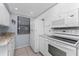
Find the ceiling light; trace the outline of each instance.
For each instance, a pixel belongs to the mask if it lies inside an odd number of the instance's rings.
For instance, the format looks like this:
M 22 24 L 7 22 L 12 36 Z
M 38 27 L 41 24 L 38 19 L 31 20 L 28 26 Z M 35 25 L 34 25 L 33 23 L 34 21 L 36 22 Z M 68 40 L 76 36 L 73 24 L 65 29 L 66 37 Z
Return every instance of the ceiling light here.
M 15 8 L 15 10 L 18 10 L 18 8 Z
M 33 12 L 30 12 L 30 14 L 33 14 Z

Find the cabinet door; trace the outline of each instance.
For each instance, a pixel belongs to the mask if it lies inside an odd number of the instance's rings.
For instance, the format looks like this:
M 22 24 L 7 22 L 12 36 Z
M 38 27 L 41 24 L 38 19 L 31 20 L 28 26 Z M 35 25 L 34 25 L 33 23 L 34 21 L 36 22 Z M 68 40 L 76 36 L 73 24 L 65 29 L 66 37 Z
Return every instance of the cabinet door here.
M 45 41 L 44 46 L 44 55 L 47 56 L 51 56 L 51 55 L 48 51 L 48 49 L 49 39 L 45 38 L 45 39 L 44 43 Z
M 8 49 L 8 56 L 11 56 L 11 54 L 12 46 L 11 48 L 12 44 L 11 46 L 11 41 L 10 41 L 7 47 Z
M 0 24 L 2 25 L 9 26 L 10 15 L 9 14 L 7 10 L 4 5 L 5 4 L 0 3 Z
M 76 10 L 72 10 L 66 13 L 65 16 L 65 25 L 68 26 L 78 26 L 79 21 L 78 18 L 78 9 L 74 9 Z
M 12 43 L 11 47 L 12 45 L 11 50 L 12 48 L 11 52 L 11 56 L 15 55 L 14 54 L 15 44 L 15 40 L 13 36 L 11 39 L 12 40 L 11 45 Z
M 14 47 L 15 49 L 14 43 L 14 39 L 12 38 L 10 38 L 11 40 L 8 45 L 8 54 L 9 56 L 13 56 L 14 54 Z
M 48 43 L 49 39 L 42 37 L 40 37 L 40 51 L 43 55 L 47 56 L 51 56 L 51 54 L 49 54 L 48 49 Z
M 11 56 L 12 56 L 12 48 L 13 50 L 12 45 L 12 40 L 11 40 L 8 45 L 8 55 Z
M 8 56 L 7 45 L 3 46 L 0 46 L 0 56 Z
M 53 21 L 52 26 L 55 27 L 64 27 L 65 25 L 65 18 L 64 17 L 66 16 L 62 15 L 60 15 L 56 18 L 55 19 L 57 20 Z
M 40 37 L 40 51 L 44 56 L 45 51 L 44 53 L 45 50 L 45 47 L 44 42 L 45 44 L 45 39 L 42 37 Z

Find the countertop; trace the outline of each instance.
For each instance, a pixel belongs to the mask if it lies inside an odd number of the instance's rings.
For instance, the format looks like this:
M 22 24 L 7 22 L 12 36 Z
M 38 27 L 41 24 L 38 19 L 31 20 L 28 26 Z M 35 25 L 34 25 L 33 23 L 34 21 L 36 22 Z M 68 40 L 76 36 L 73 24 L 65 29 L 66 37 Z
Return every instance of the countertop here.
M 13 36 L 14 38 L 14 33 L 10 33 L 9 32 L 5 33 L 4 32 L 1 36 L 0 34 L 0 46 L 2 46 L 7 45 L 10 41 Z

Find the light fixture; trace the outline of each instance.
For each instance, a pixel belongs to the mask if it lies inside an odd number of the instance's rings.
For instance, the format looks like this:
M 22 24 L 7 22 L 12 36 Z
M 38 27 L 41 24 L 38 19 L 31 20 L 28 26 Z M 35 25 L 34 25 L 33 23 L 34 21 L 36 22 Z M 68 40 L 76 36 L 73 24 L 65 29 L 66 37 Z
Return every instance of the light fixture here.
M 18 8 L 15 8 L 15 10 L 18 10 Z
M 33 13 L 31 10 L 30 14 L 32 15 Z

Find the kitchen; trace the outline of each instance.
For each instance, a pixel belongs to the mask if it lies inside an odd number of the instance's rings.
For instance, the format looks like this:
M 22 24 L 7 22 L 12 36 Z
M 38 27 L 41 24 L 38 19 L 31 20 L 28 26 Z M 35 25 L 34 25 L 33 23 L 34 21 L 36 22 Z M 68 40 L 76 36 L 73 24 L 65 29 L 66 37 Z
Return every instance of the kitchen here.
M 79 56 L 79 16 L 78 18 L 79 14 L 79 3 L 0 3 L 0 56 Z M 43 7 L 40 7 L 41 6 Z

